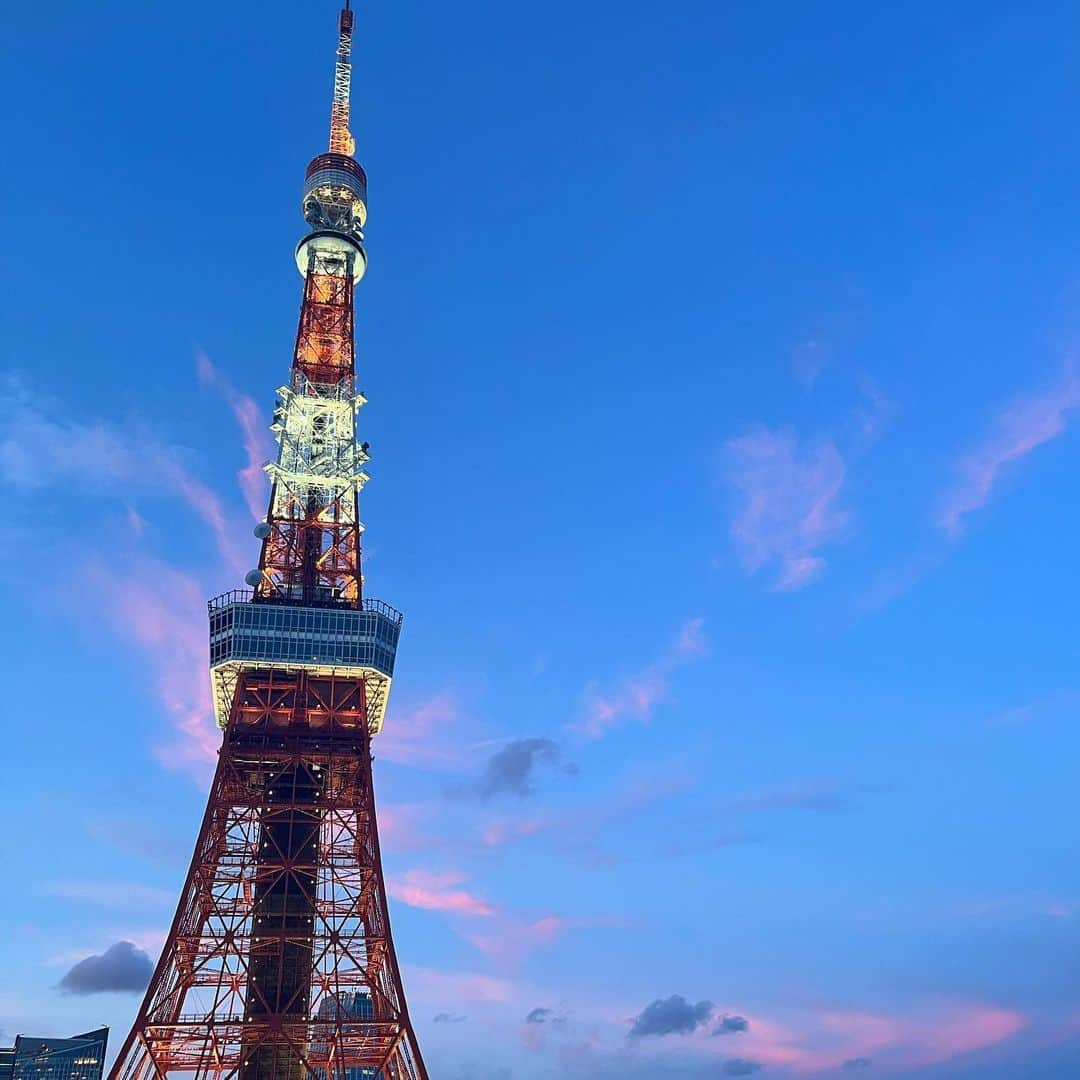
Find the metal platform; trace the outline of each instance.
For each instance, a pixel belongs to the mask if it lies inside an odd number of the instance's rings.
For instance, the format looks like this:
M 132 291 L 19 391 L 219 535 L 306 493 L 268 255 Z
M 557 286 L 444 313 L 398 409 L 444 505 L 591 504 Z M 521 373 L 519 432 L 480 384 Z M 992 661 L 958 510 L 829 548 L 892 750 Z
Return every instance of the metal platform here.
M 381 601 L 364 600 L 362 608 L 331 604 L 312 606 L 282 602 L 254 602 L 252 590 L 233 590 L 209 601 L 210 637 L 210 667 L 216 721 L 225 728 L 239 672 L 246 668 L 269 667 L 364 678 L 367 684 L 370 729 L 373 735 L 381 730 L 403 617 L 401 613 Z

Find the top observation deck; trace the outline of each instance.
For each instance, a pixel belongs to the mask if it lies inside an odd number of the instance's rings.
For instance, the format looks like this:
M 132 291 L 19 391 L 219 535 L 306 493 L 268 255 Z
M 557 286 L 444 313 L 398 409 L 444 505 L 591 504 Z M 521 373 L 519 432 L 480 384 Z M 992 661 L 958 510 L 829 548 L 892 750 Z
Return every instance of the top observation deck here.
M 210 639 L 210 667 L 216 721 L 221 728 L 226 726 L 238 677 L 244 669 L 271 667 L 361 678 L 367 683 L 368 722 L 371 735 L 381 730 L 392 677 L 403 614 L 381 601 L 365 599 L 361 608 L 329 602 L 306 604 L 283 601 L 255 601 L 252 589 L 229 591 L 209 601 Z
M 311 255 L 336 256 L 348 259 L 350 276 L 355 284 L 363 275 L 367 259 L 363 243 L 363 230 L 367 216 L 367 179 L 363 167 L 352 158 L 341 153 L 329 152 L 316 157 L 307 167 L 302 206 L 304 217 L 313 231 L 301 240 L 296 250 L 297 267 L 303 276 L 309 274 Z

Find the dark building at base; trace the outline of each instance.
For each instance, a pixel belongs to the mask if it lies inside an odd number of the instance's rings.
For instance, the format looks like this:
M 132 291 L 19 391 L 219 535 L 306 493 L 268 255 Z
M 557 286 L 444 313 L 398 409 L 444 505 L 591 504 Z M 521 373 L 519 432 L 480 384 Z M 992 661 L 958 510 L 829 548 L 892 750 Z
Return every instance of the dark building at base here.
M 14 1047 L 0 1049 L 0 1080 L 102 1080 L 109 1027 L 102 1028 L 68 1038 L 46 1038 L 22 1035 L 17 1036 Z

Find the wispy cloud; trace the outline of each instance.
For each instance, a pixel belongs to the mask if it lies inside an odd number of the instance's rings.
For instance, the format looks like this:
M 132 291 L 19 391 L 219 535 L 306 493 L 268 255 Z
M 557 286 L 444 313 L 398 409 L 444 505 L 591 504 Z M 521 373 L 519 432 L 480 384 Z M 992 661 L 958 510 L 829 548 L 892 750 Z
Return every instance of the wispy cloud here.
M 409 965 L 405 973 L 405 980 L 410 992 L 410 1000 L 443 1002 L 452 1001 L 455 1005 L 474 1004 L 509 1003 L 518 999 L 526 990 L 512 980 L 483 973 L 443 970 Z
M 912 1068 L 937 1064 L 1004 1041 L 1014 1036 L 1028 1025 L 1030 1019 L 1021 1012 L 983 1003 L 947 1003 L 912 1016 L 879 1014 L 860 1011 L 824 1011 L 817 1016 L 824 1031 L 834 1033 L 848 1049 L 843 1055 L 845 1062 L 857 1057 L 872 1057 L 884 1064 Z
M 760 1072 L 764 1067 L 763 1063 L 741 1058 L 734 1058 L 724 1062 L 720 1070 L 725 1076 L 744 1077 Z
M 492 821 L 484 825 L 482 832 L 482 842 L 487 847 L 500 847 L 513 840 L 533 836 L 543 832 L 558 828 L 561 819 L 553 816 L 529 816 L 517 818 Z
M 495 964 L 502 968 L 513 968 L 521 964 L 525 957 L 539 947 L 553 942 L 576 923 L 553 914 L 530 920 L 504 916 L 491 926 L 486 926 L 481 930 L 468 930 L 462 933 L 463 938 L 485 954 Z
M 528 956 L 538 950 L 552 945 L 569 932 L 577 930 L 596 930 L 627 926 L 626 919 L 607 917 L 573 917 L 554 914 L 527 917 L 500 911 L 495 918 L 484 923 L 460 928 L 460 936 L 486 955 L 490 962 L 500 970 L 514 970 L 520 968 Z
M 221 740 L 212 722 L 207 670 L 206 584 L 199 575 L 143 553 L 151 536 L 144 515 L 132 505 L 132 500 L 172 500 L 182 505 L 207 527 L 223 565 L 207 569 L 207 577 L 240 576 L 251 563 L 242 542 L 244 531 L 227 511 L 222 500 L 192 469 L 192 452 L 160 441 L 144 424 L 84 420 L 79 411 L 64 408 L 39 393 L 31 393 L 17 376 L 0 377 L 0 410 L 9 418 L 0 437 L 0 481 L 14 489 L 28 492 L 61 491 L 64 498 L 94 496 L 114 501 L 124 508 L 126 525 L 122 536 L 95 550 L 92 540 L 75 553 L 59 542 L 53 558 L 70 566 L 65 600 L 75 593 L 80 597 L 79 615 L 137 645 L 149 661 L 163 703 L 181 737 L 157 749 L 162 761 L 171 766 L 190 767 L 204 776 Z
M 986 722 L 987 726 L 997 728 L 1015 727 L 1035 722 L 1061 718 L 1070 722 L 1075 718 L 1080 702 L 1080 692 L 1073 690 L 1061 690 L 1030 701 L 1001 710 L 988 718 Z
M 456 699 L 452 694 L 444 691 L 418 702 L 399 707 L 392 704 L 383 730 L 374 741 L 373 749 L 377 758 L 397 763 L 446 771 L 460 771 L 470 766 L 474 760 L 462 737 L 464 721 Z
M 171 908 L 175 901 L 174 891 L 134 882 L 108 881 L 68 880 L 47 883 L 40 889 L 45 895 L 78 901 L 109 909 L 125 911 L 129 910 L 142 911 L 148 908 Z
M 797 381 L 807 390 L 812 389 L 818 377 L 833 361 L 833 346 L 829 341 L 819 338 L 808 338 L 797 345 L 792 351 L 791 364 L 792 371 Z
M 546 1007 L 535 1007 L 529 1011 L 524 1018 L 523 1022 L 530 1025 L 565 1022 L 565 1018 L 558 1015 L 552 1008 Z
M 598 833 L 612 825 L 624 827 L 634 818 L 659 802 L 687 789 L 692 783 L 684 769 L 657 773 L 655 769 L 647 779 L 634 781 L 612 795 L 556 813 L 534 814 L 488 821 L 482 825 L 482 843 L 487 848 L 499 848 L 511 842 L 547 833 L 557 834 L 564 849 L 568 843 L 587 847 L 594 844 Z
M 1053 385 L 1041 391 L 1017 398 L 1004 407 L 993 420 L 990 431 L 984 440 L 961 456 L 956 467 L 957 479 L 944 498 L 938 520 L 942 528 L 951 536 L 960 535 L 966 517 L 987 503 L 1007 466 L 1020 461 L 1036 449 L 1063 434 L 1070 420 L 1072 412 L 1080 405 L 1080 378 L 1070 365 Z
M 780 787 L 756 791 L 734 798 L 723 804 L 723 810 L 732 813 L 754 813 L 778 810 L 809 811 L 834 811 L 843 809 L 846 804 L 848 793 L 835 779 L 815 779 Z
M 842 1070 L 847 1062 L 870 1058 L 885 1071 L 920 1068 L 938 1064 L 1006 1041 L 1028 1027 L 1029 1019 L 1022 1012 L 980 1002 L 944 1002 L 923 1005 L 910 1012 L 871 1012 L 866 1010 L 822 1008 L 800 1011 L 784 1021 L 754 1013 L 736 1013 L 737 1027 L 733 1030 L 741 1060 L 801 1075 Z M 649 1041 L 661 1050 L 677 1055 L 732 1061 L 732 1036 L 718 1038 L 712 1018 L 723 1011 L 706 1000 L 693 1005 L 678 996 L 658 1000 L 631 1021 L 636 1031 L 668 1037 Z
M 486 955 L 491 962 L 502 968 L 515 968 L 535 949 L 553 942 L 567 931 L 576 928 L 615 925 L 611 920 L 574 918 L 551 914 L 529 917 L 507 910 L 467 887 L 467 876 L 459 871 L 432 871 L 421 867 L 388 877 L 387 887 L 390 896 L 398 901 L 423 910 L 440 912 L 450 916 L 455 933 Z
M 656 706 L 669 698 L 671 693 L 671 676 L 678 669 L 706 654 L 707 644 L 703 631 L 704 619 L 694 618 L 683 624 L 674 640 L 657 659 L 637 672 L 623 679 L 612 688 L 604 691 L 592 687 L 586 692 L 585 718 L 567 727 L 586 738 L 595 739 L 602 737 L 628 717 L 647 722 Z
M 97 620 L 103 618 L 114 633 L 136 644 L 142 650 L 156 679 L 160 698 L 180 737 L 155 749 L 160 761 L 169 767 L 192 769 L 202 779 L 208 773 L 220 747 L 221 735 L 213 720 L 208 674 L 208 648 L 205 589 L 194 576 L 143 555 L 126 558 L 121 568 L 99 559 L 85 561 L 79 580 L 85 591 L 83 611 Z
M 191 471 L 189 451 L 160 442 L 147 430 L 134 422 L 126 427 L 72 418 L 80 413 L 53 406 L 42 394 L 31 394 L 20 379 L 10 375 L 0 382 L 0 412 L 7 418 L 0 439 L 0 481 L 16 489 L 30 491 L 55 488 L 114 498 L 126 504 L 133 495 L 178 498 L 209 528 L 222 558 L 232 571 L 242 573 L 245 565 L 236 529 L 217 494 Z M 143 530 L 143 518 L 129 509 L 129 522 L 135 535 Z
M 952 912 L 965 918 L 981 918 L 995 916 L 1006 916 L 1026 918 L 1034 917 L 1056 919 L 1070 919 L 1080 911 L 1080 899 L 1022 896 L 1003 896 L 984 899 L 964 901 L 952 906 Z
M 848 513 L 837 505 L 847 472 L 841 454 L 833 442 L 825 440 L 803 446 L 792 431 L 761 429 L 727 442 L 723 459 L 723 476 L 736 494 L 738 503 L 730 533 L 744 568 L 752 575 L 767 565 L 776 565 L 775 591 L 795 590 L 811 583 L 825 570 L 825 560 L 819 550 L 838 537 L 848 522 Z
M 722 1075 L 725 1061 L 752 1062 L 783 1076 L 839 1075 L 846 1063 L 872 1059 L 874 1071 L 890 1075 L 940 1064 L 1007 1042 L 1032 1025 L 1026 1013 L 983 1001 L 939 999 L 924 1000 L 886 1011 L 819 1005 L 790 1010 L 781 1015 L 761 1013 L 735 1001 L 718 1001 L 699 993 L 688 999 L 661 997 L 643 1012 L 641 999 L 611 998 L 604 1000 L 579 988 L 532 985 L 522 978 L 418 969 L 405 971 L 411 997 L 442 1010 L 450 1002 L 479 1025 L 495 1020 L 534 1037 L 547 1031 L 549 1043 L 576 1051 L 580 1040 L 587 1038 L 591 1055 L 584 1067 L 579 1055 L 564 1074 L 598 1077 L 711 1077 Z M 639 1023 L 638 1038 L 626 1039 L 627 1031 Z M 557 1015 L 566 1021 L 553 1029 L 550 1020 Z
M 425 831 L 424 824 L 434 816 L 436 808 L 430 805 L 380 802 L 378 812 L 378 825 L 381 848 L 385 851 L 412 851 L 428 849 L 439 845 L 439 839 Z
M 467 879 L 465 875 L 455 871 L 436 872 L 423 869 L 413 869 L 389 878 L 388 890 L 392 898 L 414 907 L 472 917 L 489 917 L 495 914 L 496 908 L 483 898 L 461 887 Z
M 856 383 L 859 395 L 859 402 L 854 416 L 857 431 L 863 445 L 874 442 L 886 428 L 896 410 L 896 406 L 885 394 L 875 379 L 866 372 L 859 372 L 856 376 Z
M 84 819 L 83 825 L 89 835 L 122 851 L 126 854 L 157 865 L 175 868 L 184 866 L 191 855 L 190 837 L 162 823 L 164 812 L 157 816 L 148 815 L 143 804 L 143 815 L 138 818 L 120 812 L 111 814 L 96 813 Z
M 238 482 L 252 517 L 259 521 L 267 511 L 269 489 L 266 475 L 263 469 L 264 462 L 275 457 L 276 446 L 269 434 L 265 419 L 252 397 L 237 391 L 215 366 L 204 352 L 198 351 L 196 358 L 197 375 L 201 384 L 214 389 L 222 395 L 232 412 L 241 430 L 247 462 L 237 473 Z

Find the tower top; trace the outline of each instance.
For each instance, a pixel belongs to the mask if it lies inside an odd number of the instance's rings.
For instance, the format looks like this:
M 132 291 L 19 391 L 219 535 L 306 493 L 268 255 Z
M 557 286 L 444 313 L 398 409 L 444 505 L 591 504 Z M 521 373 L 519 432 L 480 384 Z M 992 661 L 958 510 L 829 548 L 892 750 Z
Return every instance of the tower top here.
M 353 13 L 349 5 L 349 0 L 345 0 L 345 6 L 340 12 L 338 24 L 339 31 L 330 126 L 329 152 L 352 156 L 355 150 L 355 140 L 350 130 L 351 51 L 353 24 Z
M 297 245 L 296 256 L 298 269 L 305 276 L 310 272 L 312 255 L 334 253 L 339 268 L 336 272 L 346 275 L 355 284 L 363 275 L 367 261 L 363 246 L 363 229 L 367 215 L 367 182 L 364 170 L 354 157 L 355 141 L 350 129 L 351 54 L 354 14 L 346 0 L 338 19 L 338 37 L 328 151 L 316 156 L 307 168 L 303 201 L 303 214 L 312 231 Z

